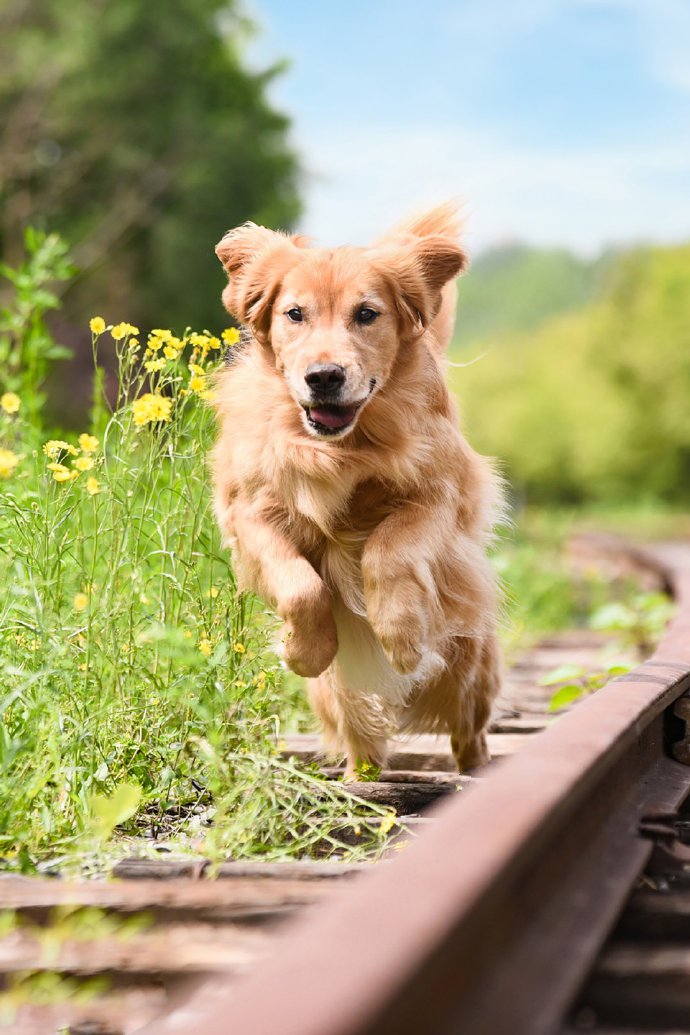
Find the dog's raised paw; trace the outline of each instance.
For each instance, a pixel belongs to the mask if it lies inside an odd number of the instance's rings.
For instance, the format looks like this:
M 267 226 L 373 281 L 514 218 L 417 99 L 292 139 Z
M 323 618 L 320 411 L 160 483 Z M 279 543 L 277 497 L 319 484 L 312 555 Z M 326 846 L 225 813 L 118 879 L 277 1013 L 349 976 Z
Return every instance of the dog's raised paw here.
M 419 669 L 422 659 L 423 653 L 421 648 L 412 642 L 409 638 L 386 637 L 380 639 L 385 653 L 392 667 L 399 673 L 405 675 L 413 674 Z
M 308 678 L 314 678 L 326 670 L 334 659 L 338 646 L 335 630 L 324 629 L 319 634 L 310 636 L 299 632 L 292 623 L 286 622 L 283 627 L 280 652 L 287 667 L 296 674 Z

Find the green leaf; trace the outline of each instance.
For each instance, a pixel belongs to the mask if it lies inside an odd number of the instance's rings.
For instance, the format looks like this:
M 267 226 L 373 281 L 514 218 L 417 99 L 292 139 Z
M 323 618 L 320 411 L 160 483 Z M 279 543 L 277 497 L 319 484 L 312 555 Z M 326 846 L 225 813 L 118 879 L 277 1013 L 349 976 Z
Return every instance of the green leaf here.
M 569 684 L 556 691 L 552 696 L 548 706 L 548 711 L 553 712 L 558 711 L 585 695 L 585 691 L 583 687 L 577 684 Z
M 631 665 L 618 662 L 619 663 L 612 663 L 606 666 L 606 673 L 611 676 L 619 676 L 628 673 L 632 667 Z
M 92 826 L 95 833 L 104 840 L 108 839 L 116 827 L 134 815 L 140 803 L 142 792 L 141 786 L 133 783 L 124 783 L 119 785 L 110 797 L 103 795 L 92 795 L 89 799 L 89 808 L 93 822 Z
M 604 631 L 613 631 L 626 630 L 635 624 L 636 616 L 631 609 L 620 603 L 610 603 L 598 609 L 590 618 L 589 625 L 593 630 Z

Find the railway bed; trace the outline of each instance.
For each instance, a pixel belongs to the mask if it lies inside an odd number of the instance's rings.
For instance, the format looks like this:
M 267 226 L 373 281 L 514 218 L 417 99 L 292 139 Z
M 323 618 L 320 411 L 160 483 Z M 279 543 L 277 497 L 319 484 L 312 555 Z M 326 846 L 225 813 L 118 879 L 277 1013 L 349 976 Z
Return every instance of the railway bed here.
M 42 1001 L 6 1014 L 4 1030 L 39 1035 L 67 1028 L 75 1035 L 196 1033 L 246 1035 L 442 1035 L 552 1035 L 690 1032 L 690 811 L 683 805 L 690 792 L 690 747 L 684 724 L 690 712 L 690 548 L 680 545 L 635 558 L 673 585 L 680 613 L 653 657 L 552 723 L 541 678 L 564 662 L 596 668 L 602 637 L 584 630 L 542 640 L 511 669 L 490 734 L 492 764 L 458 778 L 446 738 L 416 737 L 394 742 L 388 767 L 379 780 L 355 785 L 354 793 L 396 808 L 400 823 L 384 860 L 372 865 L 325 862 L 266 864 L 228 862 L 212 880 L 203 859 L 126 859 L 115 868 L 116 882 L 0 877 L 0 906 L 21 919 L 0 937 L 0 980 L 10 989 L 15 974 L 58 975 L 79 985 L 102 978 L 104 990 L 87 1002 L 42 991 Z M 310 761 L 319 758 L 318 737 L 286 737 L 283 753 Z

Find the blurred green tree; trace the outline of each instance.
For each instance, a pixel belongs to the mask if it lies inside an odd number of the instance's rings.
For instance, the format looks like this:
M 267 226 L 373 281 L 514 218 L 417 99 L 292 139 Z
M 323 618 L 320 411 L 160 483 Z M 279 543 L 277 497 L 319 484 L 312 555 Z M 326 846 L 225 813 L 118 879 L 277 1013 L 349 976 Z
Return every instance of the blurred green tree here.
M 549 316 L 580 308 L 595 297 L 615 257 L 613 253 L 606 252 L 594 262 L 582 259 L 563 249 L 530 247 L 524 244 L 514 243 L 490 249 L 472 260 L 469 274 L 459 284 L 459 317 L 454 341 L 457 346 L 474 343 L 479 339 L 502 333 L 533 329 Z
M 5 127 L 0 143 L 0 250 L 5 261 L 15 266 L 21 260 L 23 229 L 30 224 L 61 233 L 70 244 L 80 274 L 65 299 L 66 316 L 75 322 L 97 310 L 108 319 L 128 319 L 145 325 L 217 326 L 220 314 L 218 296 L 224 281 L 212 247 L 227 228 L 249 218 L 276 226 L 291 226 L 299 212 L 299 165 L 288 141 L 289 120 L 272 108 L 266 89 L 279 67 L 253 72 L 242 57 L 252 27 L 233 0 L 168 0 L 164 5 L 136 0 L 6 0 L 0 13 L 0 34 L 4 42 L 0 76 L 0 123 Z
M 690 497 L 690 245 L 636 249 L 618 257 L 597 300 L 581 309 L 545 320 L 532 333 L 506 333 L 476 344 L 476 349 L 485 353 L 481 361 L 452 371 L 472 443 L 481 450 L 499 458 L 520 494 L 538 503 L 595 501 L 626 502 L 660 501 L 688 505 Z M 472 355 L 465 350 L 455 355 L 462 360 Z

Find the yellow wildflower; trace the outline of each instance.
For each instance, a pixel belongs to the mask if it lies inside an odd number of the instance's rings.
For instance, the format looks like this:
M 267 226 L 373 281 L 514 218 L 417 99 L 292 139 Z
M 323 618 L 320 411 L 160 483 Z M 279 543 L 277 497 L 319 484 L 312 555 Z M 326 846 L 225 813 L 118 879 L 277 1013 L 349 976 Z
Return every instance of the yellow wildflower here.
M 78 441 L 81 448 L 85 453 L 93 453 L 98 449 L 99 441 L 96 437 L 86 433 L 81 433 L 78 438 Z
M 179 350 L 173 345 L 169 344 L 164 347 L 163 351 L 166 358 L 170 360 L 176 360 L 179 355 Z
M 91 330 L 94 335 L 99 335 L 103 333 L 106 327 L 104 319 L 100 315 L 92 318 L 89 322 L 89 326 Z
M 246 649 L 244 645 L 240 642 L 236 642 L 233 646 L 234 652 L 241 655 L 245 653 Z
M 208 343 L 211 349 L 221 349 L 221 342 L 219 338 L 215 336 L 211 336 Z
M 148 336 L 147 345 L 148 349 L 154 352 L 157 351 L 166 344 L 171 344 L 176 348 L 179 344 L 179 339 L 174 338 L 171 331 L 159 328 L 151 331 Z
M 157 359 L 152 359 L 144 363 L 144 366 L 147 372 L 156 372 L 161 370 L 166 365 L 166 361 L 162 357 Z
M 209 597 L 213 599 L 217 598 L 219 594 L 219 590 L 217 586 L 212 586 L 209 591 Z
M 111 335 L 114 340 L 120 340 L 126 337 L 139 334 L 139 329 L 127 322 L 121 322 L 111 328 Z
M 196 363 L 190 362 L 188 368 L 192 374 L 196 374 L 200 376 L 205 375 L 205 371 L 203 367 Z
M 77 456 L 79 451 L 76 447 L 62 440 L 50 440 L 43 445 L 43 452 L 50 460 L 55 460 L 60 453 L 64 451 L 70 455 Z
M 198 644 L 198 648 L 199 652 L 203 655 L 207 657 L 211 655 L 212 651 L 212 642 L 207 638 L 205 637 L 200 640 Z
M 87 456 L 82 456 L 74 460 L 73 466 L 79 471 L 84 471 L 89 470 L 94 467 L 95 461 L 93 457 Z
M 389 833 L 394 826 L 395 826 L 396 818 L 395 814 L 390 814 L 381 821 L 379 828 L 380 834 L 384 836 Z
M 100 484 L 97 478 L 91 475 L 86 482 L 86 490 L 89 495 L 93 496 L 99 494 L 101 490 L 100 488 Z
M 138 351 L 140 347 L 140 343 L 138 339 L 133 337 L 130 340 L 128 344 L 128 349 L 130 353 L 134 353 Z
M 234 328 L 227 328 L 223 331 L 221 336 L 225 345 L 232 346 L 238 343 L 240 339 L 240 333 L 238 329 L 233 327 Z
M 0 407 L 8 414 L 13 414 L 19 411 L 21 403 L 19 396 L 12 392 L 5 392 L 0 398 Z
M 204 374 L 194 374 L 191 378 L 189 384 L 189 390 L 200 394 L 206 391 L 207 386 L 206 379 Z
M 47 465 L 48 470 L 53 471 L 53 479 L 57 482 L 66 482 L 72 480 L 72 475 L 76 476 L 78 472 L 71 472 L 65 465 L 55 462 Z
M 189 337 L 189 341 L 193 346 L 201 348 L 208 348 L 210 337 L 209 335 L 196 332 L 193 332 Z
M 156 393 L 146 393 L 132 403 L 132 408 L 135 425 L 140 426 L 150 423 L 170 420 L 173 403 L 171 398 L 164 397 Z
M 8 478 L 12 475 L 20 460 L 19 456 L 10 450 L 5 448 L 0 448 L 0 478 Z
M 88 604 L 89 600 L 88 595 L 82 592 L 80 592 L 75 595 L 73 602 L 73 606 L 75 611 L 79 612 L 85 610 Z

